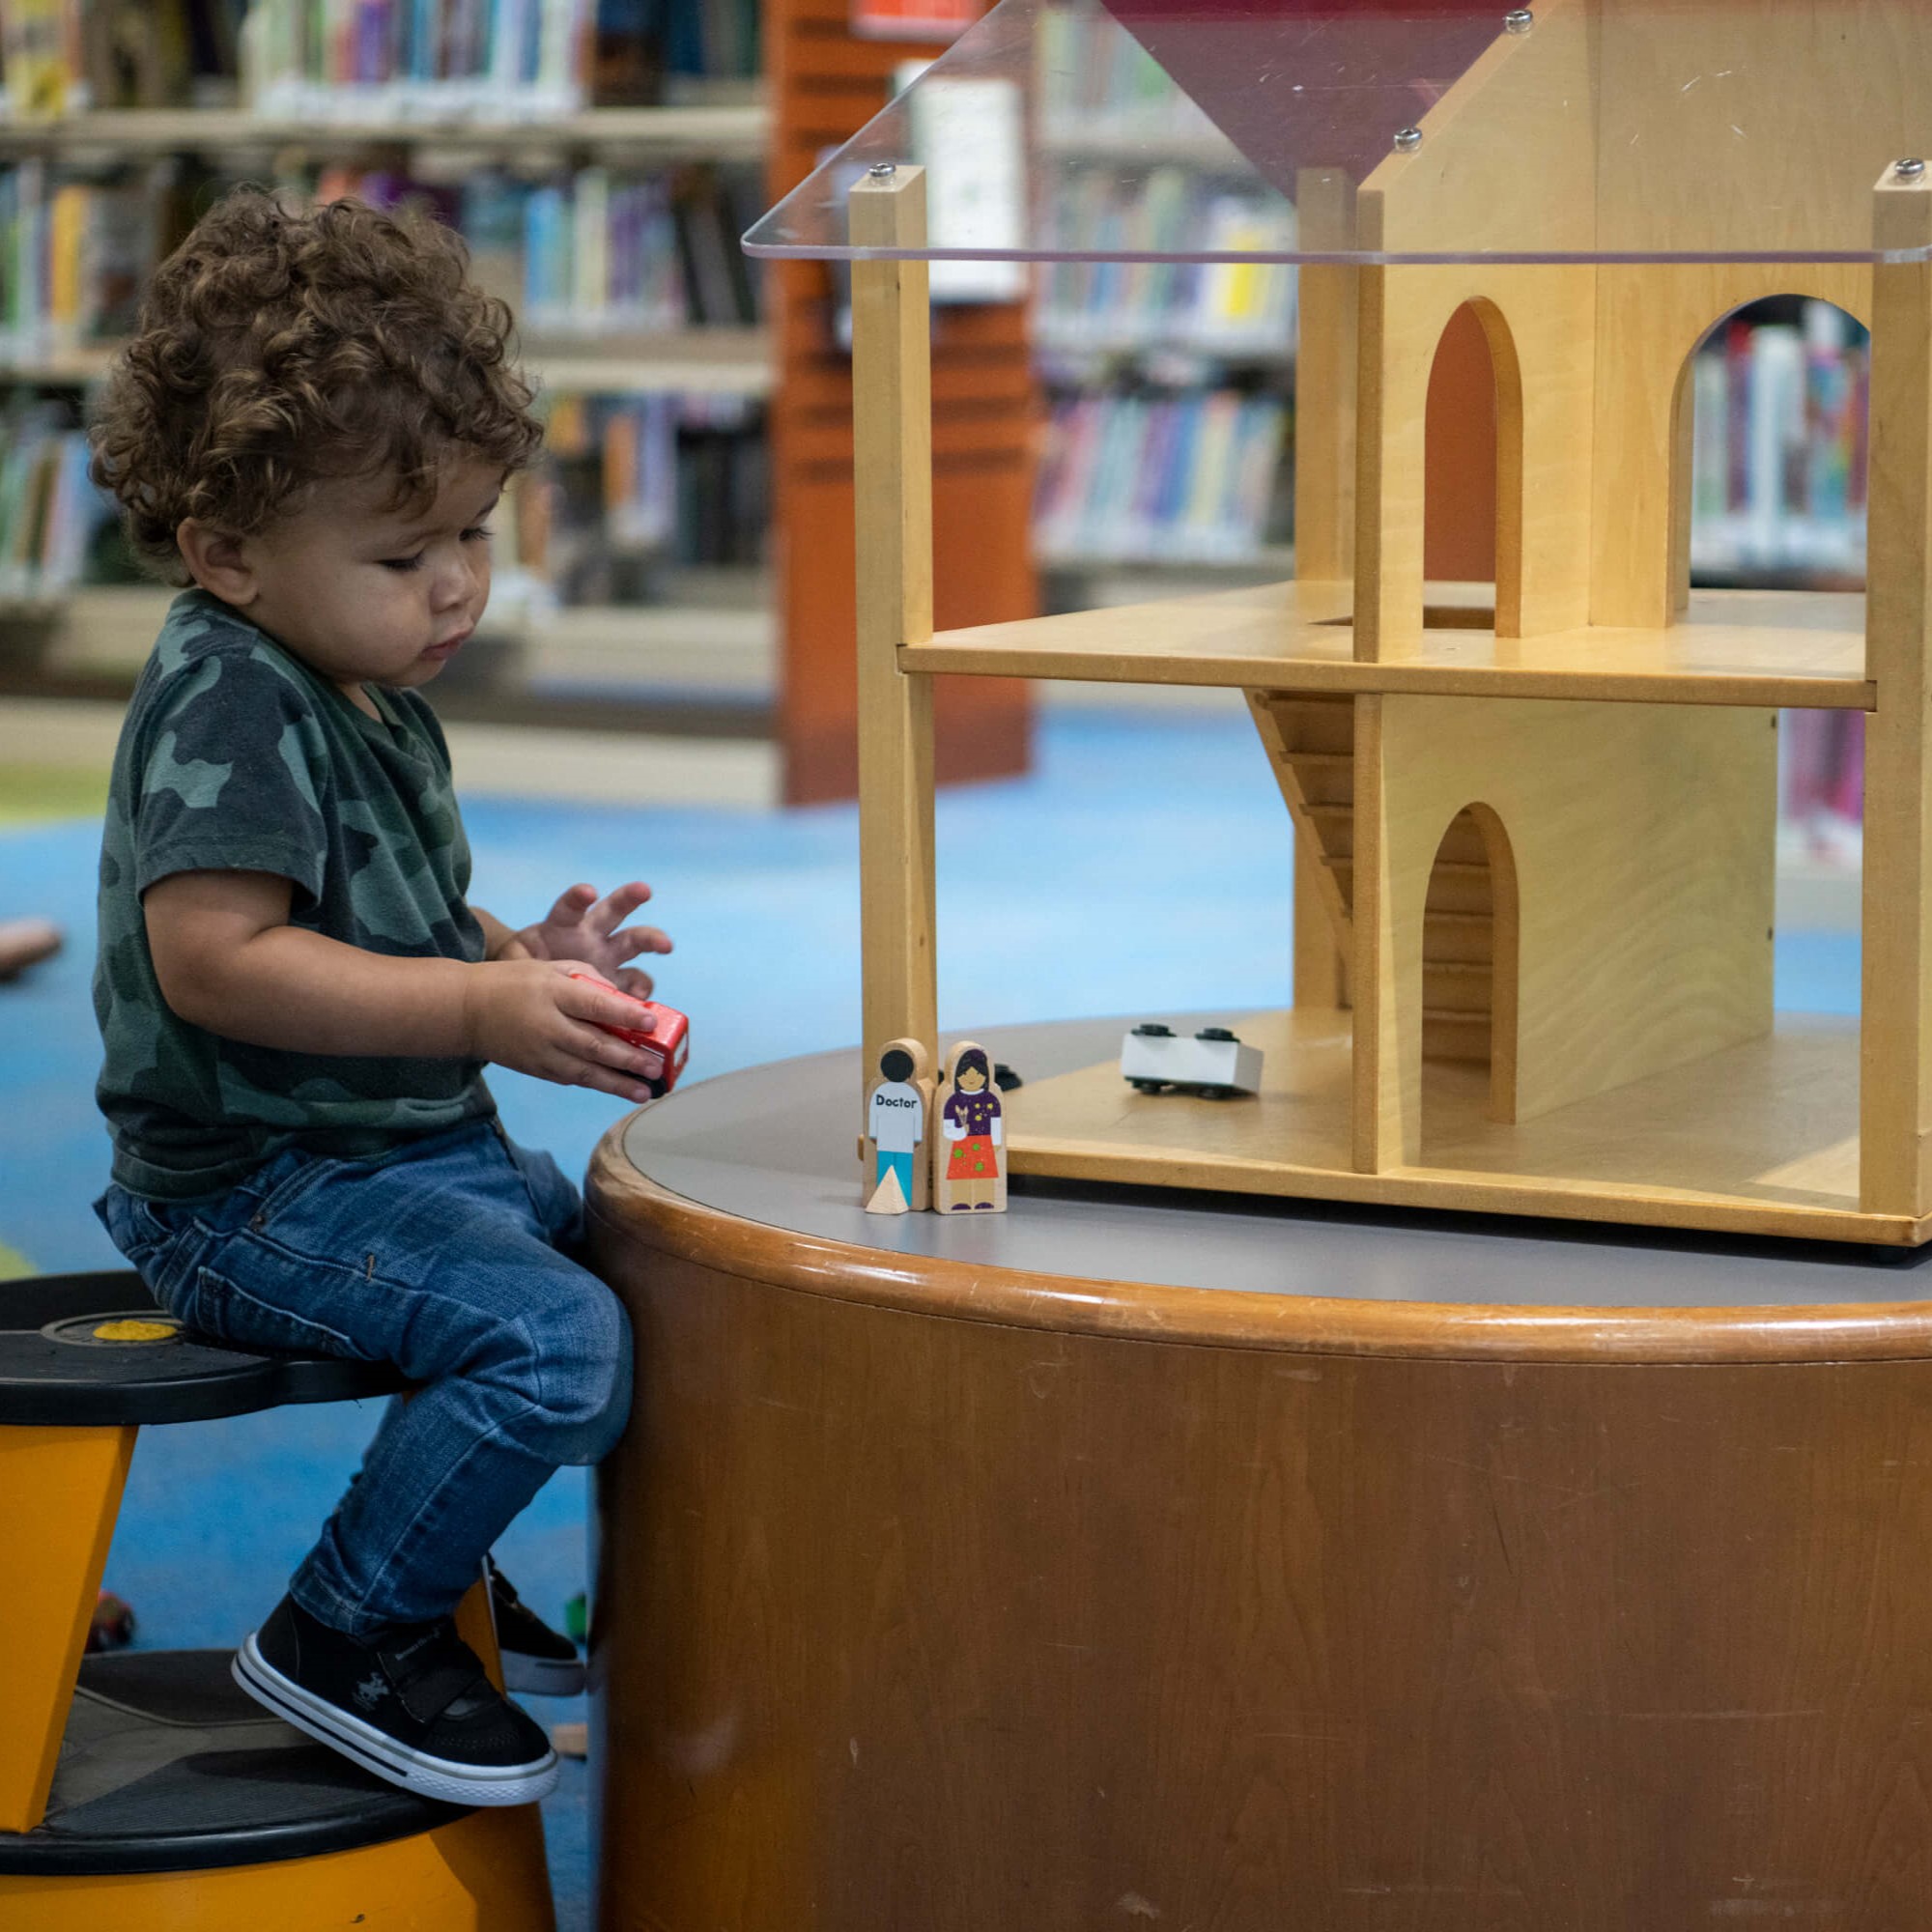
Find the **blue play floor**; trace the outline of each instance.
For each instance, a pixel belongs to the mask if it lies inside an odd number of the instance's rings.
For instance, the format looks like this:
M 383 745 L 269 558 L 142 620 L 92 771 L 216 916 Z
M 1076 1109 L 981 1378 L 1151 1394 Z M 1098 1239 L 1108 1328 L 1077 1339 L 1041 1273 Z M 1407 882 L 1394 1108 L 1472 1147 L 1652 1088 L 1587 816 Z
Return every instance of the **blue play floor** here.
M 949 793 L 940 810 L 940 1013 L 946 1029 L 1075 1014 L 1283 1004 L 1290 994 L 1289 842 L 1281 799 L 1245 719 L 1058 712 L 1046 718 L 1032 777 Z M 859 1034 L 857 815 L 849 806 L 783 812 L 582 808 L 473 796 L 467 806 L 478 900 L 514 924 L 536 916 L 564 885 L 645 877 L 658 888 L 654 915 L 679 944 L 659 974 L 664 996 L 694 1015 L 695 1076 L 848 1043 Z M 142 1641 L 159 1646 L 232 1645 L 267 1610 L 355 1464 L 375 1415 L 332 1406 L 143 1434 L 107 1577 L 137 1608 Z M 106 1146 L 90 1099 L 99 1050 L 88 997 L 98 827 L 74 820 L 0 831 L 0 910 L 54 916 L 72 935 L 69 953 L 0 994 L 0 1244 L 44 1271 L 118 1264 L 88 1206 L 103 1179 Z M 513 1528 L 499 1554 L 527 1600 L 554 1619 L 584 1581 L 584 1479 L 566 1471 Z M 492 1077 L 509 1130 L 579 1172 L 621 1103 L 503 1073 Z M 1777 937 L 1777 1003 L 1788 1009 L 1851 1012 L 1860 995 L 1856 935 L 1796 932 Z M 574 1763 L 546 1809 L 562 1932 L 589 1925 L 585 1769 Z M 545 1721 L 581 1714 L 581 1707 L 531 1700 Z

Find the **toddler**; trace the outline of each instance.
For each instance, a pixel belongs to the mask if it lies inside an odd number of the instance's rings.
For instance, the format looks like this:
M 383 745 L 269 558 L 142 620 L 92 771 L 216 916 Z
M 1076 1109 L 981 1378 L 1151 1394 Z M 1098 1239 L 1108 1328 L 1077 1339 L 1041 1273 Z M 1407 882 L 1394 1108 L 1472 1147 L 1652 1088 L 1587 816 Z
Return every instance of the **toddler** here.
M 388 1411 L 349 1492 L 234 1666 L 240 1684 L 270 1709 L 392 1782 L 462 1804 L 513 1804 L 542 1797 L 557 1774 L 544 1731 L 491 1685 L 450 1617 L 498 1535 L 558 1465 L 595 1463 L 617 1440 L 631 1397 L 630 1335 L 619 1302 L 577 1259 L 582 1204 L 552 1160 L 508 1139 L 482 1075 L 485 1062 L 641 1101 L 644 1056 L 598 1024 L 633 1024 L 649 978 L 626 960 L 670 948 L 661 931 L 623 923 L 650 890 L 571 888 L 539 923 L 515 932 L 467 898 L 470 865 L 442 733 L 420 691 L 465 646 L 490 588 L 489 518 L 508 476 L 533 459 L 541 435 L 508 351 L 508 312 L 469 284 L 462 243 L 443 228 L 344 202 L 301 214 L 247 188 L 219 203 L 160 270 L 96 416 L 95 475 L 119 500 L 134 544 L 181 585 L 121 729 L 104 832 L 95 1002 L 105 1049 L 98 1094 L 113 1138 L 112 1180 L 97 1208 L 113 1240 L 167 1307 L 194 1329 L 242 1347 L 310 1350 L 394 1362 L 419 1388 Z M 576 1669 L 573 1649 L 521 1611 L 527 1686 Z

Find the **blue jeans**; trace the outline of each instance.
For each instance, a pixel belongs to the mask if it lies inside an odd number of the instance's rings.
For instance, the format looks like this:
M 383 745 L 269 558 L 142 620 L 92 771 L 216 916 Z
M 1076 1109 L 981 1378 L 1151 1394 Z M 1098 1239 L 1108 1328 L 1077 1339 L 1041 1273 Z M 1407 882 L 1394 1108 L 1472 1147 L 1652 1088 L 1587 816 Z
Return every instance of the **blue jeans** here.
M 390 1406 L 349 1491 L 290 1582 L 295 1602 L 326 1624 L 355 1635 L 446 1616 L 477 1575 L 484 1553 L 558 1465 L 595 1463 L 617 1442 L 631 1404 L 632 1365 L 629 1321 L 614 1294 L 570 1256 L 582 1236 L 582 1200 L 549 1156 L 516 1148 L 493 1122 L 473 1122 L 371 1160 L 338 1160 L 289 1150 L 224 1196 L 183 1204 L 144 1201 L 112 1184 L 96 1207 L 112 1239 L 165 1307 L 195 1330 L 237 1345 L 392 1361 L 421 1389 Z

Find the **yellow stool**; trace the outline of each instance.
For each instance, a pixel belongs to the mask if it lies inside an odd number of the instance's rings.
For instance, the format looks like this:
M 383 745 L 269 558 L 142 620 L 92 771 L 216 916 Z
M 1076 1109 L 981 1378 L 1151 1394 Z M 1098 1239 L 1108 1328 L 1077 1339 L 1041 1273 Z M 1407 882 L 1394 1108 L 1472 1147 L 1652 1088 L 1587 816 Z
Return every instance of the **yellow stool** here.
M 182 1334 L 130 1271 L 0 1282 L 0 1932 L 554 1932 L 539 1807 L 470 1810 L 437 1804 L 384 1783 L 269 1715 L 232 1684 L 224 1651 L 82 1655 L 138 1427 L 245 1413 L 281 1405 L 386 1395 L 404 1387 L 389 1366 L 319 1357 L 242 1354 Z M 498 1672 L 487 1592 L 479 1584 L 458 1613 L 465 1636 Z

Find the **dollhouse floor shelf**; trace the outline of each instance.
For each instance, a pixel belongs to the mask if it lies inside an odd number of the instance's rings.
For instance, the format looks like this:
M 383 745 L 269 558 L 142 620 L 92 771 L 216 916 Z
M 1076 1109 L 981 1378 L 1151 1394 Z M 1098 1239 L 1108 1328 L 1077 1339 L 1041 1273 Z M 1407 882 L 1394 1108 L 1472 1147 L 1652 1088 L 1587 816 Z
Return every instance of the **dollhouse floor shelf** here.
M 1262 1094 L 1229 1101 L 1134 1094 L 1113 1061 L 1027 1085 L 1008 1099 L 1013 1173 L 1423 1208 L 1441 1208 L 1903 1245 L 1932 1238 L 1932 1223 L 1858 1211 L 1858 1026 L 1856 1020 L 1781 1015 L 1776 1033 L 1512 1126 L 1486 1119 L 1487 1067 L 1476 1064 L 1426 1063 L 1422 1163 L 1375 1176 L 1352 1172 L 1350 1151 L 1351 1014 L 1318 1009 L 1253 1015 L 1232 1023 L 1266 1055 Z
M 909 671 L 1344 693 L 1365 691 L 1779 707 L 1870 709 L 1874 689 L 1864 676 L 1864 598 L 1860 593 L 1785 591 L 1693 592 L 1685 621 L 1664 629 L 1586 628 L 1524 639 L 1500 639 L 1485 625 L 1492 599 L 1488 585 L 1434 584 L 1427 591 L 1430 621 L 1417 656 L 1370 665 L 1353 661 L 1351 584 L 1287 582 L 938 633 L 926 643 L 900 647 L 899 665 Z

